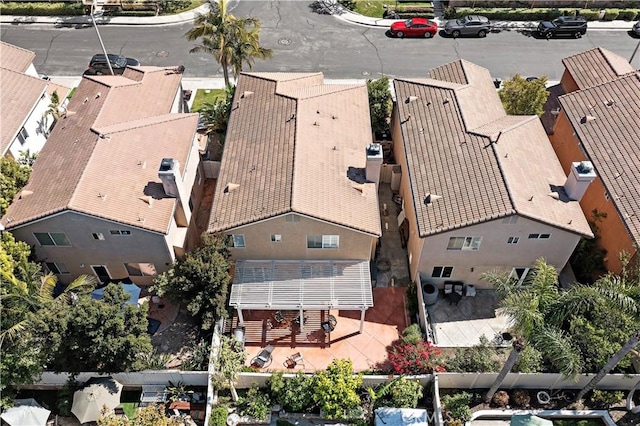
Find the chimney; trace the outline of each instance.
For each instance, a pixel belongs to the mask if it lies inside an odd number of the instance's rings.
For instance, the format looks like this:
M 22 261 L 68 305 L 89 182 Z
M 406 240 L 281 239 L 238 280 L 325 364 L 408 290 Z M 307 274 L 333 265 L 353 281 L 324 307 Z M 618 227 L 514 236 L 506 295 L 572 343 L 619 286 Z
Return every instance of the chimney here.
M 570 199 L 576 201 L 580 201 L 587 189 L 589 185 L 596 177 L 596 175 L 592 163 L 589 161 L 583 161 L 581 162 L 573 162 L 571 168 L 570 172 L 564 187 L 565 191 Z
M 188 226 L 191 216 L 191 212 L 188 204 L 189 194 L 184 188 L 182 180 L 180 175 L 179 162 L 172 158 L 163 158 L 158 171 L 158 176 L 162 182 L 164 191 L 167 196 L 175 198 L 179 201 L 175 215 L 176 223 L 180 226 Z
M 367 146 L 366 152 L 366 171 L 365 176 L 367 181 L 376 183 L 376 186 L 379 182 L 380 178 L 381 167 L 383 162 L 383 152 L 381 144 L 377 143 L 372 143 Z

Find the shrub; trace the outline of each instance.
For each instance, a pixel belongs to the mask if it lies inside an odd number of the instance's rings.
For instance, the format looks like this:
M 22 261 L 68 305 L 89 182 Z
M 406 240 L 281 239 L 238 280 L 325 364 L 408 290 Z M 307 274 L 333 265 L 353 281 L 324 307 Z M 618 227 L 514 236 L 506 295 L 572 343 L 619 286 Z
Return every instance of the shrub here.
M 640 15 L 640 10 L 636 9 L 624 9 L 619 11 L 618 18 L 622 20 L 626 20 L 629 21 L 633 20 L 638 16 Z
M 622 401 L 624 397 L 624 393 L 621 391 L 610 391 L 594 389 L 590 396 L 590 400 L 592 404 L 599 407 L 608 408 L 612 405 L 616 404 Z
M 423 341 L 422 332 L 421 328 L 420 328 L 419 324 L 413 324 L 403 330 L 402 335 L 402 342 L 409 344 L 416 344 Z
M 407 408 L 416 408 L 420 399 L 423 397 L 423 388 L 418 380 L 412 380 L 402 377 L 393 383 L 387 397 L 382 400 L 388 403 L 388 407 Z
M 304 375 L 302 372 L 289 379 L 285 380 L 281 371 L 273 374 L 269 382 L 271 394 L 277 403 L 281 405 L 285 410 L 293 412 L 305 412 L 310 411 L 314 408 L 313 393 L 313 377 Z
M 227 407 L 222 405 L 218 405 L 213 407 L 209 421 L 209 426 L 226 426 L 227 422 L 228 412 Z
M 496 358 L 496 350 L 484 335 L 480 337 L 480 342 L 475 346 L 468 348 L 457 348 L 454 357 L 448 360 L 446 366 L 449 371 L 469 372 L 494 372 L 499 370 L 499 363 Z
M 604 21 L 612 21 L 617 19 L 619 15 L 619 9 L 606 9 L 603 18 Z
M 449 417 L 453 420 L 457 420 L 464 423 L 470 420 L 472 413 L 470 408 L 471 398 L 471 394 L 464 392 L 456 394 L 443 396 L 441 400 L 443 407 Z
M 362 385 L 362 374 L 353 375 L 353 368 L 351 359 L 344 359 L 342 360 L 335 360 L 328 366 L 326 371 L 319 372 L 314 376 L 313 385 L 315 392 L 313 396 L 314 400 L 319 406 L 324 413 L 324 416 L 329 419 L 341 419 L 345 417 L 345 412 L 360 406 L 361 401 L 357 391 Z
M 186 359 L 180 367 L 181 370 L 186 371 L 207 371 L 209 362 L 210 346 L 206 340 L 202 339 L 198 341 L 192 341 L 187 347 L 187 351 L 188 355 Z
M 522 373 L 535 373 L 542 372 L 543 367 L 542 362 L 542 354 L 536 349 L 531 345 L 527 345 L 521 352 L 512 371 Z
M 581 9 L 578 11 L 578 15 L 583 17 L 584 18 L 588 21 L 595 21 L 599 19 L 600 14 L 600 10 L 598 9 Z
M 424 374 L 430 374 L 436 371 L 441 372 L 445 371 L 441 364 L 440 349 L 428 342 L 420 341 L 415 344 L 410 344 L 400 340 L 393 343 L 388 354 L 388 361 L 390 365 L 390 372 L 394 374 L 409 374 L 413 375 Z
M 249 390 L 244 398 L 243 397 L 238 405 L 238 410 L 241 415 L 250 417 L 254 419 L 264 421 L 267 417 L 270 411 L 270 400 L 268 395 L 260 391 L 257 386 L 252 386 Z
M 0 5 L 0 14 L 5 15 L 44 16 L 70 16 L 85 15 L 84 5 L 80 2 L 74 3 L 67 3 L 57 2 L 53 3 L 49 2 L 24 3 L 20 2 L 2 2 Z
M 529 408 L 530 406 L 530 395 L 528 391 L 526 390 L 518 389 L 520 390 L 515 390 L 513 393 L 512 400 L 514 404 L 518 407 L 523 408 Z
M 494 404 L 498 407 L 503 408 L 507 406 L 509 402 L 509 396 L 507 392 L 505 391 L 498 391 L 493 395 L 492 400 L 493 404 Z
M 338 0 L 339 5 L 340 4 L 347 9 L 351 11 L 355 10 L 356 5 L 355 0 Z
M 407 286 L 406 295 L 407 310 L 411 319 L 415 319 L 418 313 L 418 298 L 417 293 L 418 287 L 415 281 L 413 281 Z

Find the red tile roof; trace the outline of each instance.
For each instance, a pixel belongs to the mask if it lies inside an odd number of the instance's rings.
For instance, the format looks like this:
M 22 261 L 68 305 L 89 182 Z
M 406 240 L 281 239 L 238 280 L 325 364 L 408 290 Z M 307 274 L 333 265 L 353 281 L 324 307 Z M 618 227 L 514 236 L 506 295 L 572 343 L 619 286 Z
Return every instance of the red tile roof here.
M 0 41 L 0 68 L 8 69 L 20 73 L 24 73 L 32 64 L 36 56 L 34 52 Z
M 580 89 L 584 89 L 615 80 L 621 76 L 635 71 L 634 69 L 625 58 L 601 47 L 597 47 L 566 58 L 562 60 L 566 69 L 571 75 Z

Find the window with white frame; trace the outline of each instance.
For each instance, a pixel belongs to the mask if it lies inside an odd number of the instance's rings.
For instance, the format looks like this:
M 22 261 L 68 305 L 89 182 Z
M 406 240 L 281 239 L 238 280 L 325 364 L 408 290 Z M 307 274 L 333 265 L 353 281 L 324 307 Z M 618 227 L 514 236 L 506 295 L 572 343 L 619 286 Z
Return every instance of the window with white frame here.
M 545 233 L 547 234 L 545 234 L 532 233 L 528 235 L 528 239 L 550 239 L 551 234 Z
M 29 137 L 29 135 L 26 129 L 24 128 L 25 127 L 21 128 L 17 136 L 17 138 L 21 144 L 22 145 L 24 145 Z
M 307 247 L 312 249 L 316 248 L 325 249 L 335 249 L 339 248 L 339 235 L 307 235 Z
M 482 237 L 450 237 L 448 245 L 447 250 L 478 250 L 480 247 L 482 241 Z
M 513 224 L 517 223 L 518 217 L 517 215 L 511 215 L 513 216 L 508 216 L 503 219 L 502 222 L 505 224 Z
M 270 237 L 271 242 L 281 242 L 282 240 L 282 236 L 279 234 L 272 234 Z
M 517 236 L 510 236 L 512 237 L 508 237 L 507 243 L 510 244 L 518 244 L 519 240 L 519 237 Z
M 453 269 L 453 267 L 451 266 L 435 266 L 433 269 L 431 277 L 434 278 L 447 278 L 451 277 Z
M 234 234 L 232 235 L 233 241 L 233 247 L 236 248 L 244 248 L 246 247 L 245 243 L 245 239 L 243 234 Z
M 110 235 L 119 236 L 129 236 L 131 235 L 131 231 L 129 230 L 110 230 Z
M 71 246 L 71 245 L 65 233 L 34 233 L 35 238 L 37 239 L 41 246 Z
M 57 275 L 60 274 L 68 274 L 70 273 L 65 264 L 64 263 L 54 262 L 45 262 L 46 268 L 52 273 Z
M 105 239 L 103 234 L 101 233 L 92 233 L 93 238 L 96 240 L 104 241 Z
M 156 266 L 152 263 L 125 263 L 124 265 L 127 271 L 129 276 L 153 276 L 157 275 Z

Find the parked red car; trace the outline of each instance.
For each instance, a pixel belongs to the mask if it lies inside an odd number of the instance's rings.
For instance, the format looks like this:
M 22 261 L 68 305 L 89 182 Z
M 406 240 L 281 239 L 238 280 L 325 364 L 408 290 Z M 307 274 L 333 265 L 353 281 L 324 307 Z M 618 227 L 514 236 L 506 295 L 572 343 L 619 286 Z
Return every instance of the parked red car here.
M 436 34 L 438 29 L 437 23 L 424 18 L 412 18 L 407 20 L 393 23 L 390 28 L 390 32 L 392 36 L 400 38 L 407 37 L 417 37 L 430 38 Z

